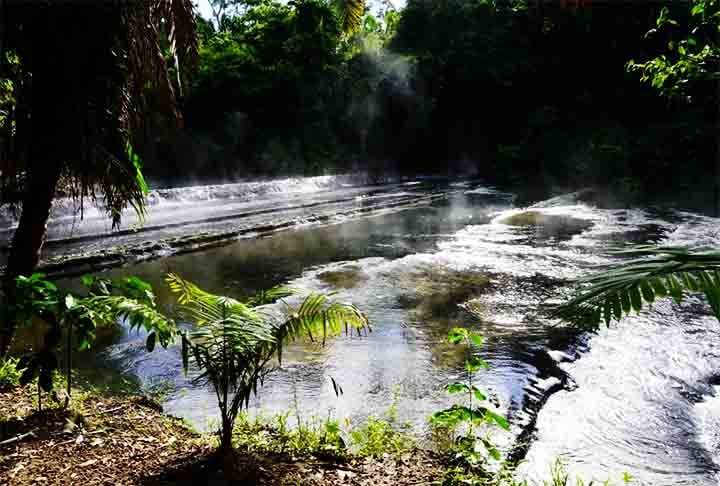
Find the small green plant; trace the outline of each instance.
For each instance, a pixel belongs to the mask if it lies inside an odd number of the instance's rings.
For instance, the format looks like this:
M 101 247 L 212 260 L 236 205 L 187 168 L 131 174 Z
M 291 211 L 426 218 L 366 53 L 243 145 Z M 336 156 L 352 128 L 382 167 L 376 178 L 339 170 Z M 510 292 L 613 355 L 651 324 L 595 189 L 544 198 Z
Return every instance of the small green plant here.
M 148 331 L 147 347 L 151 352 L 157 342 L 166 347 L 174 341 L 176 324 L 158 312 L 151 286 L 138 278 L 133 276 L 115 280 L 85 276 L 81 280 L 88 290 L 86 296 L 79 296 L 62 290 L 39 273 L 28 276 L 19 276 L 16 280 L 15 297 L 8 313 L 21 326 L 37 326 L 39 321 L 44 324 L 37 329 L 43 329 L 42 346 L 23 355 L 16 364 L 16 369 L 21 370 L 19 384 L 24 385 L 37 380 L 39 408 L 41 401 L 41 391 L 50 392 L 54 389 L 54 373 L 60 369 L 61 359 L 64 365 L 66 388 L 65 407 L 69 402 L 72 385 L 72 360 L 75 349 L 88 349 L 94 343 L 97 326 L 114 325 L 122 321 L 127 322 L 131 330 L 142 328 Z
M 270 289 L 244 302 L 225 296 L 213 295 L 171 273 L 166 279 L 172 292 L 176 294 L 183 315 L 195 323 L 194 329 L 181 333 L 183 367 L 187 373 L 191 357 L 201 372 L 195 382 L 210 382 L 216 393 L 220 415 L 220 451 L 232 466 L 232 439 L 237 417 L 241 409 L 247 405 L 272 369 L 270 362 L 275 358 L 281 361 L 284 343 L 306 334 L 311 341 L 320 336 L 324 345 L 326 337 L 338 334 L 344 329 L 346 333 L 370 328 L 367 317 L 353 305 L 332 302 L 327 295 L 310 294 L 297 309 L 286 304 L 286 318 L 278 320 L 257 310 L 258 306 L 279 300 L 290 295 L 290 291 L 282 288 Z
M 17 366 L 20 359 L 7 357 L 9 358 L 0 359 L 0 390 L 8 389 L 18 385 L 22 373 Z
M 322 420 L 314 418 L 307 422 L 294 428 L 290 426 L 291 412 L 279 414 L 268 421 L 261 416 L 256 416 L 253 420 L 247 413 L 243 412 L 238 415 L 233 436 L 234 445 L 240 450 L 258 454 L 276 454 L 295 459 L 312 456 L 339 458 L 344 456 L 346 452 L 345 442 L 342 437 L 340 424 L 337 420 L 329 419 Z
M 359 428 L 351 432 L 352 445 L 354 453 L 362 457 L 372 456 L 373 457 L 379 457 L 386 453 L 393 454 L 399 453 L 412 448 L 414 445 L 414 441 L 410 435 L 398 430 L 392 421 L 370 416 L 364 424 Z
M 490 409 L 487 393 L 475 386 L 474 377 L 479 370 L 489 368 L 488 362 L 472 354 L 472 346 L 482 346 L 483 338 L 464 328 L 457 327 L 450 330 L 447 340 L 452 344 L 464 345 L 466 349 L 466 357 L 464 361 L 465 381 L 448 384 L 445 389 L 449 394 L 465 396 L 465 405 L 458 404 L 435 413 L 431 418 L 431 424 L 455 433 L 464 426 L 465 431 L 455 437 L 453 452 L 458 465 L 451 470 L 447 484 L 482 484 L 479 479 L 486 480 L 485 476 L 481 474 L 480 467 L 487 457 L 496 460 L 501 459 L 501 454 L 487 435 L 478 437 L 478 432 L 487 432 L 487 425 L 496 425 L 505 430 L 509 429 L 509 424 L 504 417 Z M 478 447 L 482 443 L 483 449 Z
M 415 446 L 415 438 L 407 431 L 409 424 L 397 424 L 397 408 L 400 398 L 400 390 L 397 386 L 393 392 L 393 401 L 385 413 L 385 418 L 370 416 L 362 426 L 350 432 L 351 448 L 356 455 L 363 457 L 379 457 L 386 453 L 395 454 L 411 449 Z
M 619 483 L 612 482 L 610 479 L 604 481 L 592 480 L 587 481 L 580 476 L 572 477 L 567 471 L 566 465 L 562 459 L 558 458 L 550 465 L 550 478 L 542 480 L 542 482 L 528 482 L 528 480 L 517 480 L 513 478 L 511 469 L 506 470 L 507 475 L 503 474 L 498 480 L 489 484 L 500 486 L 612 486 Z M 632 476 L 626 472 L 621 479 L 621 484 L 629 485 L 633 480 Z

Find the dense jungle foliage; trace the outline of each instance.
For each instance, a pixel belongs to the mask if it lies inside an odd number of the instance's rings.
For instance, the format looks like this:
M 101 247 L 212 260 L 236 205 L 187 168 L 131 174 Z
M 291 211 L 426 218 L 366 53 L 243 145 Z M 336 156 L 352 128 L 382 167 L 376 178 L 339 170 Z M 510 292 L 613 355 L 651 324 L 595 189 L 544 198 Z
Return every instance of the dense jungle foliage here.
M 368 6 L 359 31 L 345 35 L 329 1 L 301 0 L 287 3 L 261 0 L 237 4 L 219 24 L 198 18 L 201 34 L 199 69 L 188 75 L 190 86 L 182 103 L 187 127 L 178 134 L 155 131 L 146 173 L 157 181 L 210 180 L 293 173 L 313 174 L 354 169 L 407 172 L 476 174 L 506 183 L 540 174 L 549 182 L 566 185 L 623 181 L 630 186 L 666 186 L 669 174 L 680 185 L 714 169 L 718 96 L 715 82 L 695 83 L 691 91 L 671 100 L 660 100 L 656 86 L 640 82 L 641 74 L 628 61 L 644 62 L 670 50 L 681 57 L 682 44 L 692 33 L 701 46 L 717 32 L 697 32 L 692 21 L 690 2 L 541 2 L 523 1 L 409 0 L 402 11 Z

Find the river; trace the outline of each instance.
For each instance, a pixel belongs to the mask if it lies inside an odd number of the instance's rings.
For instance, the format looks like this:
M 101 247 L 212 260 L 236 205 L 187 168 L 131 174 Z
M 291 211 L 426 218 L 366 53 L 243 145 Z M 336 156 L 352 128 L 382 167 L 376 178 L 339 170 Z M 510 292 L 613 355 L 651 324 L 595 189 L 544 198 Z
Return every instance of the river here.
M 375 183 L 358 177 L 326 177 L 153 191 L 149 198 L 149 215 L 143 227 L 129 216 L 125 227 L 112 231 L 101 212 L 89 207 L 80 222 L 70 202 L 57 203 L 50 225 L 46 269 L 71 275 L 108 266 L 107 275 L 135 274 L 155 284 L 161 306 L 170 307 L 171 299 L 161 280 L 166 272 L 173 271 L 211 291 L 241 297 L 272 285 L 286 284 L 298 290 L 291 303 L 313 291 L 335 291 L 337 299 L 355 303 L 370 316 L 374 332 L 364 337 L 340 337 L 323 347 L 306 343 L 292 344 L 281 369 L 271 375 L 250 408 L 270 413 L 297 407 L 301 417 L 349 417 L 354 424 L 370 415 L 382 415 L 397 397 L 398 419 L 427 439 L 427 417 L 450 402 L 441 388 L 461 375 L 463 354 L 443 341 L 449 328 L 466 325 L 487 337 L 485 345 L 476 351 L 492 365 L 477 378 L 511 420 L 511 433 L 497 433 L 496 440 L 509 453 L 526 458 L 519 471 L 531 477 L 545 474 L 552 459 L 563 456 L 570 471 L 603 480 L 630 473 L 640 485 L 717 485 L 720 478 L 720 327 L 700 300 L 690 300 L 681 307 L 664 301 L 645 312 L 593 335 L 575 332 L 547 319 L 547 310 L 566 296 L 568 281 L 617 259 L 607 251 L 622 245 L 648 243 L 681 246 L 720 245 L 720 228 L 716 219 L 668 207 L 610 207 L 595 194 L 573 193 L 528 203 L 539 220 L 529 226 L 505 224 L 525 209 L 516 207 L 517 196 L 474 181 L 454 182 L 432 179 Z M 150 387 L 167 387 L 164 408 L 204 429 L 216 415 L 214 395 L 208 387 L 193 386 L 183 374 L 177 349 L 143 351 L 144 336 L 121 332 L 85 361 L 94 369 L 116 369 Z M 5 213 L 0 238 L 7 241 L 12 232 L 13 218 Z M 336 397 L 330 379 L 341 385 L 345 393 Z

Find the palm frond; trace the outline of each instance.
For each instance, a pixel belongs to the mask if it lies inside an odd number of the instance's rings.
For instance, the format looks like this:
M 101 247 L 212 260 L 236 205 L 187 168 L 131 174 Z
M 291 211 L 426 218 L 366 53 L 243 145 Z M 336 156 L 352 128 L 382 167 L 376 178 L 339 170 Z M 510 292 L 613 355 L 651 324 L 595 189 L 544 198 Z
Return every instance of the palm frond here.
M 256 307 L 274 303 L 279 300 L 291 295 L 295 292 L 287 287 L 281 286 L 277 286 L 267 290 L 262 290 L 252 297 L 248 299 L 245 303 L 248 307 Z
M 619 254 L 642 257 L 613 267 L 580 280 L 579 283 L 587 285 L 579 295 L 556 309 L 552 315 L 572 323 L 580 327 L 597 328 L 603 321 L 608 326 L 613 320 L 618 321 L 633 312 L 640 312 L 644 305 L 648 305 L 661 298 L 671 297 L 680 304 L 687 294 L 700 293 L 706 297 L 715 317 L 720 321 L 720 250 L 694 251 L 682 248 L 670 248 L 641 247 L 636 249 L 620 252 Z
M 345 34 L 350 34 L 354 33 L 359 30 L 365 10 L 365 0 L 334 0 L 334 6 L 339 19 L 341 28 Z
M 38 117 L 31 102 L 39 92 L 45 97 L 54 92 L 62 94 L 55 109 L 65 117 L 52 146 L 61 177 L 60 189 L 79 201 L 81 210 L 83 201 L 89 199 L 107 211 L 115 226 L 119 224 L 122 212 L 128 205 L 143 217 L 147 186 L 141 172 L 141 161 L 135 150 L 144 146 L 148 110 L 152 102 L 154 112 L 164 114 L 167 120 L 181 126 L 181 117 L 176 108 L 176 95 L 183 83 L 180 69 L 195 66 L 198 43 L 192 0 L 132 0 L 121 2 L 47 2 L 40 8 L 32 2 L 11 2 L 2 8 L 7 20 L 3 48 L 17 56 L 18 62 L 15 120 L 20 122 Z M 0 153 L 0 165 L 4 169 L 0 175 L 0 203 L 16 204 L 21 201 L 32 174 L 47 171 L 47 161 L 33 156 L 31 150 L 35 137 L 28 123 L 18 123 L 7 147 L 13 147 L 13 153 Z M 46 75 L 53 61 L 62 66 L 64 75 L 52 80 Z M 46 56 L 33 56 L 32 45 L 47 45 Z M 21 88 L 27 84 L 32 73 L 32 90 Z
M 289 308 L 288 318 L 279 328 L 279 336 L 281 341 L 292 340 L 305 335 L 313 342 L 316 336 L 320 336 L 323 346 L 328 337 L 332 337 L 344 332 L 350 336 L 354 330 L 360 335 L 363 330 L 370 332 L 371 328 L 367 316 L 360 311 L 357 307 L 351 304 L 345 304 L 329 301 L 330 297 L 324 294 L 310 294 L 297 309 Z
M 231 315 L 238 315 L 249 321 L 259 321 L 261 317 L 247 305 L 235 299 L 229 297 L 216 295 L 206 292 L 191 282 L 184 280 L 176 274 L 168 274 L 165 279 L 171 291 L 177 295 L 177 300 L 185 312 L 190 315 L 197 324 L 202 325 L 208 322 L 214 322 Z
M 305 299 L 297 310 L 288 306 L 289 317 L 280 323 L 269 315 L 257 313 L 253 308 L 289 295 L 290 290 L 280 287 L 263 292 L 243 303 L 231 298 L 212 294 L 174 274 L 169 274 L 165 279 L 185 312 L 195 319 L 197 325 L 192 329 L 182 333 L 182 357 L 184 370 L 188 372 L 189 360 L 193 359 L 200 372 L 194 379 L 198 382 L 210 382 L 215 390 L 222 419 L 221 447 L 231 447 L 231 438 L 234 421 L 240 408 L 248 406 L 251 397 L 263 383 L 265 378 L 274 369 L 268 364 L 276 356 L 281 362 L 283 346 L 286 342 L 304 334 L 321 335 L 324 343 L 327 336 L 338 334 L 344 325 L 347 333 L 350 329 L 369 329 L 368 318 L 353 305 L 331 302 L 328 295 L 312 294 Z
M 78 318 L 86 318 L 96 323 L 114 323 L 120 320 L 125 321 L 131 330 L 144 328 L 148 333 L 148 349 L 153 350 L 156 339 L 164 347 L 170 345 L 176 337 L 176 329 L 174 321 L 158 311 L 153 305 L 123 296 L 105 295 L 82 298 L 73 309 Z

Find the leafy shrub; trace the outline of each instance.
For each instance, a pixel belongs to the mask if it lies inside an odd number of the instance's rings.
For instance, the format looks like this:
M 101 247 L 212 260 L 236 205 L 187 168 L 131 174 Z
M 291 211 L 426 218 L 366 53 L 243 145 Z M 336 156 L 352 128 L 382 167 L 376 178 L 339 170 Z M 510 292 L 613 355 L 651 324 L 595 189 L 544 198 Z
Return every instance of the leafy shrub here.
M 409 435 L 398 430 L 391 421 L 370 416 L 365 423 L 359 429 L 351 431 L 352 447 L 354 453 L 362 457 L 370 456 L 375 457 L 379 457 L 386 453 L 393 454 L 399 453 L 414 447 L 414 440 Z
M 351 431 L 350 435 L 352 443 L 351 447 L 354 453 L 362 457 L 379 457 L 386 453 L 395 454 L 411 449 L 416 446 L 414 438 L 406 429 L 410 426 L 406 424 L 397 424 L 397 407 L 400 397 L 400 389 L 395 387 L 392 403 L 385 413 L 385 418 L 370 416 L 364 424 L 357 429 Z
M 311 456 L 342 457 L 346 452 L 346 446 L 341 434 L 340 422 L 329 418 L 324 420 L 313 419 L 308 423 L 300 423 L 294 428 L 289 426 L 290 412 L 279 414 L 268 420 L 264 420 L 262 416 L 251 418 L 244 412 L 239 414 L 236 423 L 233 436 L 233 443 L 239 450 L 259 454 L 279 454 L 294 459 Z
M 248 406 L 251 395 L 257 393 L 265 378 L 272 370 L 269 364 L 275 357 L 281 362 L 284 343 L 306 334 L 313 341 L 315 336 L 321 337 L 323 345 L 327 337 L 339 334 L 344 329 L 346 333 L 370 328 L 368 320 L 354 305 L 332 302 L 327 295 L 310 294 L 297 309 L 287 305 L 287 315 L 280 321 L 257 311 L 256 307 L 287 297 L 291 292 L 287 289 L 277 288 L 262 292 L 244 303 L 229 297 L 211 294 L 171 273 L 166 279 L 172 292 L 176 294 L 182 314 L 195 323 L 194 329 L 181 334 L 183 367 L 187 373 L 190 357 L 201 371 L 195 382 L 211 383 L 216 393 L 221 417 L 220 430 L 220 449 L 225 453 L 231 453 L 236 420 L 241 409 Z
M 32 326 L 39 320 L 44 322 L 43 346 L 22 356 L 15 367 L 22 370 L 18 383 L 25 385 L 37 380 L 39 409 L 41 391 L 51 392 L 54 388 L 54 374 L 60 367 L 60 357 L 64 358 L 66 385 L 66 407 L 69 401 L 72 375 L 72 358 L 75 348 L 88 349 L 94 343 L 97 327 L 103 325 L 113 325 L 121 321 L 128 322 L 130 329 L 145 328 L 148 332 L 147 347 L 151 352 L 157 342 L 166 347 L 175 340 L 175 323 L 160 313 L 156 307 L 155 298 L 150 285 L 136 277 L 130 277 L 114 280 L 85 276 L 81 280 L 87 288 L 87 295 L 79 296 L 62 290 L 40 273 L 35 273 L 29 276 L 19 276 L 16 280 L 16 294 L 8 313 L 21 326 Z
M 7 358 L 3 359 L 0 359 L 0 390 L 5 390 L 17 386 L 20 380 L 21 372 L 17 366 L 20 359 L 14 358 Z
M 466 376 L 463 382 L 452 383 L 446 386 L 446 391 L 450 394 L 461 394 L 465 399 L 466 405 L 457 404 L 435 413 L 430 419 L 437 437 L 445 437 L 445 444 L 451 436 L 455 435 L 450 451 L 454 460 L 454 466 L 447 470 L 442 483 L 448 486 L 459 484 L 482 485 L 491 485 L 494 476 L 483 467 L 488 459 L 499 460 L 502 456 L 488 435 L 478 437 L 477 432 L 487 432 L 487 426 L 495 425 L 507 430 L 510 426 L 505 418 L 492 410 L 488 402 L 488 394 L 477 387 L 474 382 L 474 375 L 483 368 L 488 370 L 489 364 L 471 353 L 472 347 L 482 345 L 483 338 L 467 329 L 457 327 L 450 330 L 447 340 L 451 344 L 460 344 L 466 347 L 464 366 Z M 464 428 L 464 433 L 456 434 L 459 428 Z

